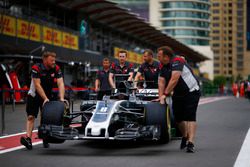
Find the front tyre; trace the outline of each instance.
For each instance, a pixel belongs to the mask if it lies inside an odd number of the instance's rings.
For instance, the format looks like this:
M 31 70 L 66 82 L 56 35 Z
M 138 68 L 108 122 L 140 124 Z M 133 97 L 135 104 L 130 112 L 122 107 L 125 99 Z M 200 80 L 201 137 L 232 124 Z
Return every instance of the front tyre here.
M 170 140 L 170 133 L 171 127 L 169 111 L 166 106 L 159 103 L 152 102 L 145 105 L 145 124 L 148 125 L 155 125 L 160 127 L 160 136 L 159 143 L 164 144 L 169 142 Z
M 43 109 L 41 115 L 41 125 L 43 126 L 50 125 L 63 126 L 63 117 L 65 108 L 65 104 L 63 102 L 57 101 L 50 101 L 46 103 L 45 103 L 43 107 Z M 42 137 L 45 148 L 48 143 L 62 143 L 66 140 L 62 139 L 58 139 L 54 137 L 52 137 L 48 135 Z

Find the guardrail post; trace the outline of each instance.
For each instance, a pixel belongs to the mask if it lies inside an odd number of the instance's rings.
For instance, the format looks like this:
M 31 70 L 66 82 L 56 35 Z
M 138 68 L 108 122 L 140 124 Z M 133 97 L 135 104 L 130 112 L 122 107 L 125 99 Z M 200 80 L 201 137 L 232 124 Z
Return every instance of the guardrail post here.
M 1 92 L 2 92 L 2 111 L 0 115 L 1 115 L 1 135 L 4 135 L 5 131 L 5 94 L 3 88 Z
M 13 88 L 13 98 L 12 109 L 13 113 L 15 110 L 15 90 Z

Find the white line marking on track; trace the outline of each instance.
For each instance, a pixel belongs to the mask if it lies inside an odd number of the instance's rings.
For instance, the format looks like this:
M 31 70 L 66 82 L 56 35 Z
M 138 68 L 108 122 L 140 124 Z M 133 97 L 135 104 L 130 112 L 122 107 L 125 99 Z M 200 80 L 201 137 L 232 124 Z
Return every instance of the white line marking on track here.
M 26 132 L 21 132 L 19 133 L 9 135 L 1 136 L 0 135 L 0 139 L 5 138 L 16 136 L 26 134 Z M 33 130 L 33 134 L 35 132 L 38 132 L 38 130 Z
M 242 145 L 241 149 L 235 162 L 234 167 L 250 167 L 250 129 L 249 129 L 244 141 Z
M 15 147 L 8 149 L 0 151 L 0 154 L 2 154 L 14 151 L 19 150 L 25 148 L 24 146 L 19 146 Z M 40 142 L 36 142 L 32 143 L 33 147 L 35 145 L 42 144 L 42 141 L 38 141 Z
M 232 98 L 230 97 L 215 97 L 213 98 L 209 98 L 205 99 L 207 98 L 201 99 L 200 98 L 199 105 L 207 104 L 213 102 L 227 99 Z

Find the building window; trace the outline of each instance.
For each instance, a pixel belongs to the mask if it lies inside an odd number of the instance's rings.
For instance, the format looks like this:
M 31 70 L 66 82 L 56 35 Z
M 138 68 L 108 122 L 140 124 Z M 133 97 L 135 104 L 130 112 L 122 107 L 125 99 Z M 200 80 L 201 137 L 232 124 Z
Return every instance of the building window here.
M 218 14 L 220 11 L 218 9 L 214 9 L 216 10 L 213 10 L 213 14 Z
M 213 23 L 213 27 L 219 27 L 219 24 L 217 23 Z
M 219 20 L 219 17 L 213 17 L 213 19 L 214 21 Z
M 219 67 L 219 64 L 218 63 L 214 63 L 214 67 Z
M 215 47 L 219 47 L 221 45 L 219 43 L 215 43 L 211 46 Z
M 236 27 L 240 30 L 243 30 L 243 25 L 239 25 Z
M 232 75 L 232 70 L 229 70 L 229 74 Z
M 228 63 L 230 64 L 227 66 L 231 68 L 232 67 L 232 63 Z
M 243 45 L 243 40 L 237 40 L 237 44 L 239 45 Z
M 213 40 L 220 40 L 220 37 L 218 36 L 214 37 L 213 36 Z
M 169 21 L 164 21 L 162 22 L 162 26 L 168 26 L 166 27 L 171 26 L 190 27 L 196 27 L 209 28 L 209 23 L 207 22 L 196 21 L 178 20 L 173 20 Z
M 242 18 L 243 14 L 243 11 L 237 11 L 237 16 L 241 16 Z
M 213 7 L 219 7 L 220 5 L 220 3 L 216 2 L 214 2 L 213 5 Z
M 219 74 L 220 73 L 219 70 L 214 70 L 215 75 L 216 74 Z
M 175 11 L 165 11 L 162 13 L 162 17 L 165 18 L 174 18 L 172 17 L 176 18 L 180 17 L 191 18 L 209 19 L 209 14 L 205 13 L 198 12 L 194 11 L 177 11 L 179 12 Z
M 237 67 L 239 68 L 243 68 L 243 62 L 241 61 L 237 61 Z
M 243 23 L 243 19 L 241 18 L 237 18 L 237 22 L 238 24 L 242 24 Z
M 190 9 L 189 8 L 193 9 L 206 10 L 208 11 L 210 7 L 209 6 L 209 5 L 201 3 L 189 2 L 162 2 L 162 8 L 186 8 Z
M 219 59 L 219 57 L 214 57 L 214 60 L 218 61 Z
M 242 36 L 243 38 L 243 33 L 239 32 L 237 33 L 237 37 L 241 38 Z
M 221 52 L 218 50 L 214 50 L 215 55 L 216 54 L 219 54 Z
M 218 30 L 213 30 L 213 33 L 216 34 L 220 33 L 220 31 Z
M 239 2 L 237 4 L 238 8 L 243 9 L 243 3 Z
M 243 60 L 243 55 L 241 54 L 237 54 L 237 59 L 239 60 Z

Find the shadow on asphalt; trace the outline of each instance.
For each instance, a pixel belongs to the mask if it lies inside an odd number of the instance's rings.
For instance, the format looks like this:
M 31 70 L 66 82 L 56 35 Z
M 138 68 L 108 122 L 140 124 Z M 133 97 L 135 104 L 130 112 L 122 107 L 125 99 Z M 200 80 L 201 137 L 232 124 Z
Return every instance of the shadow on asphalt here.
M 66 147 L 62 145 L 61 148 L 57 148 L 61 146 L 60 145 L 54 146 L 56 145 L 51 145 L 51 147 L 47 149 L 41 147 L 37 148 L 36 147 L 36 152 L 38 155 L 47 156 L 153 156 L 160 155 L 164 154 L 165 155 L 169 152 L 173 153 L 174 152 L 178 150 L 170 150 L 166 147 L 164 147 L 168 145 L 166 144 L 158 144 L 154 142 L 150 141 L 116 141 L 85 141 L 83 142 L 76 143 L 69 145 Z

